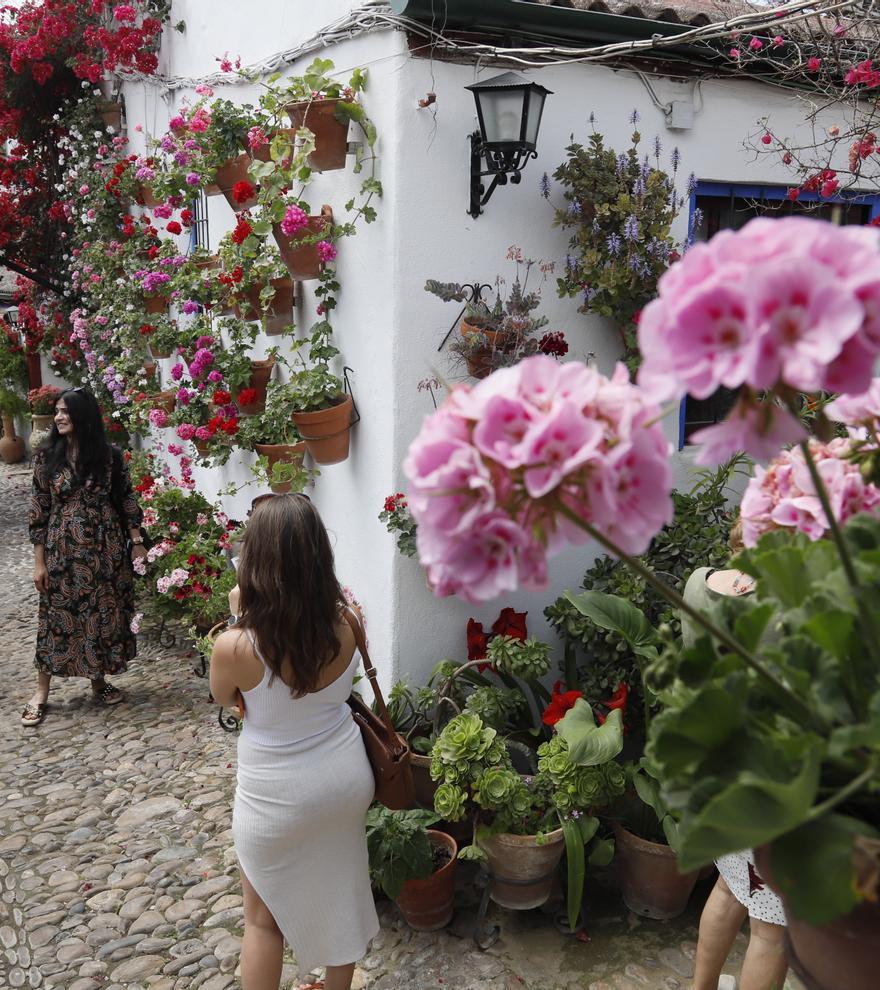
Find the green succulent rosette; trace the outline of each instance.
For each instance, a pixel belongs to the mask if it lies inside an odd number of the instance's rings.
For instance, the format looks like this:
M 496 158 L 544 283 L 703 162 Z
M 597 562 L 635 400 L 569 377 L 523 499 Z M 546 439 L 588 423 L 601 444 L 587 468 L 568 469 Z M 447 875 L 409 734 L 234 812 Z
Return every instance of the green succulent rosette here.
M 453 784 L 443 783 L 437 789 L 434 796 L 434 809 L 444 820 L 452 822 L 461 820 L 464 816 L 466 795 L 462 789 Z
M 526 703 L 525 697 L 516 689 L 493 686 L 478 687 L 468 696 L 465 711 L 479 716 L 486 725 L 501 730 L 524 710 Z
M 491 767 L 481 774 L 474 786 L 474 800 L 482 807 L 487 810 L 498 811 L 508 806 L 515 793 L 522 788 L 521 777 L 514 771 L 504 767 Z
M 495 636 L 489 643 L 487 650 L 487 659 L 498 671 L 522 678 L 526 681 L 534 681 L 546 675 L 551 670 L 550 645 L 533 639 L 523 640 L 508 636 Z

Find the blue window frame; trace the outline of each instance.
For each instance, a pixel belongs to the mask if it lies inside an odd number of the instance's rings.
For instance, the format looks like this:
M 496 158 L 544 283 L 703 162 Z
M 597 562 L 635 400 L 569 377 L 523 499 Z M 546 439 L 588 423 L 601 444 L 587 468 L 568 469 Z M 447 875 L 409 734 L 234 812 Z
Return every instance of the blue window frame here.
M 797 200 L 789 200 L 787 186 L 764 184 L 760 185 L 699 181 L 690 196 L 689 213 L 689 230 L 695 240 L 708 240 L 721 229 L 738 229 L 754 216 L 785 216 L 806 213 L 826 219 L 838 224 L 865 224 L 880 217 L 880 195 L 845 191 L 836 197 L 824 198 L 815 193 L 801 192 Z M 724 417 L 734 399 L 734 393 L 722 389 L 709 399 L 699 401 L 686 397 L 681 403 L 679 421 L 679 450 L 686 446 L 689 434 Z M 695 226 L 695 220 L 701 220 L 700 226 Z

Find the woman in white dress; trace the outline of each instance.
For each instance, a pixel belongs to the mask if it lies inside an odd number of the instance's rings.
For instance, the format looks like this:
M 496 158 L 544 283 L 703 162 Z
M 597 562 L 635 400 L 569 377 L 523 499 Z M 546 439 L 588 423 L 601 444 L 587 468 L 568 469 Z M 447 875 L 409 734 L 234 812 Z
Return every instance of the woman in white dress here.
M 750 936 L 739 984 L 740 990 L 782 990 L 788 972 L 784 946 L 785 916 L 781 900 L 768 887 L 756 870 L 752 850 L 724 855 L 716 861 L 719 876 L 701 915 L 692 990 L 718 990 L 721 973 L 735 939 L 747 916 L 750 924 Z M 725 597 L 748 595 L 754 590 L 755 580 L 737 569 L 714 570 L 703 566 L 689 577 L 683 594 L 688 603 L 711 616 Z M 684 647 L 690 647 L 703 632 L 686 616 L 682 616 L 682 638 Z M 730 549 L 735 553 L 743 549 L 741 524 L 738 520 L 730 534 Z M 764 638 L 772 638 L 772 631 L 767 631 Z
M 379 928 L 369 881 L 365 817 L 374 794 L 374 780 L 359 731 L 346 703 L 360 658 L 349 621 L 360 621 L 347 607 L 334 571 L 332 550 L 322 520 L 306 496 L 290 494 L 255 500 L 238 568 L 240 615 L 237 624 L 217 638 L 211 661 L 211 688 L 214 699 L 224 707 L 242 703 L 246 715 L 238 746 L 238 773 L 233 818 L 233 838 L 241 871 L 245 918 L 241 960 L 243 990 L 279 990 L 285 939 L 295 953 L 301 977 L 320 966 L 327 967 L 323 981 L 302 985 L 337 990 L 350 989 L 355 966 Z

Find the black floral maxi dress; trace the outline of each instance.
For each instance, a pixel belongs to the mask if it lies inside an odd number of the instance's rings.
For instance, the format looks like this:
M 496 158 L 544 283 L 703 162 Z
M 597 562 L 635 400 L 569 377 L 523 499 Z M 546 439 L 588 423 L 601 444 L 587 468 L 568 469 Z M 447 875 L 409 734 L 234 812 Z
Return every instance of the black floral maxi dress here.
M 101 476 L 79 484 L 68 465 L 50 477 L 42 451 L 35 456 L 29 529 L 32 544 L 43 544 L 48 578 L 48 592 L 40 595 L 39 618 L 35 662 L 38 671 L 55 676 L 81 676 L 96 680 L 125 671 L 136 653 L 136 641 L 130 627 L 134 612 L 133 572 L 127 547 L 127 529 L 141 526 L 142 515 L 133 492 L 127 468 L 116 450 Z M 113 495 L 114 459 L 116 463 L 115 505 Z

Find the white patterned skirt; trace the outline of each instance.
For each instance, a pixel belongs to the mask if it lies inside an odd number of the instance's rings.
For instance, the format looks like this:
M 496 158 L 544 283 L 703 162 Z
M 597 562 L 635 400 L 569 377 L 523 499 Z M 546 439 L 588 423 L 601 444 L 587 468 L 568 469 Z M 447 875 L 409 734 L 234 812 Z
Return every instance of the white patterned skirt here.
M 752 851 L 729 854 L 721 857 L 715 862 L 719 872 L 733 895 L 748 911 L 750 917 L 773 924 L 785 926 L 786 922 L 782 901 L 766 884 L 757 871 Z
M 238 774 L 233 816 L 233 839 L 240 866 L 275 920 L 295 954 L 302 976 L 318 966 L 344 965 L 361 959 L 379 928 L 369 879 L 365 816 L 374 795 L 374 779 L 358 727 L 347 718 L 341 725 L 318 739 L 280 747 L 256 744 L 243 733 L 238 742 Z

